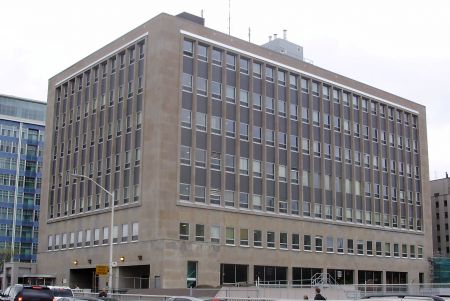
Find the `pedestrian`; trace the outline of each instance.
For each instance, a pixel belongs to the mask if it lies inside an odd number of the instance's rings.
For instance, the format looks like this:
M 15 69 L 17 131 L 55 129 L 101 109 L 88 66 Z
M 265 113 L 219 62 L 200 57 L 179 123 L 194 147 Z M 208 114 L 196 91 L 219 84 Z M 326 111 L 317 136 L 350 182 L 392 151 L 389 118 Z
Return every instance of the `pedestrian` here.
M 316 294 L 314 298 L 314 300 L 325 300 L 327 299 L 323 296 L 322 296 L 320 292 L 321 292 L 320 288 L 316 287 L 315 290 Z
M 101 297 L 107 297 L 107 294 L 106 289 L 102 289 L 102 291 L 100 292 L 98 296 Z

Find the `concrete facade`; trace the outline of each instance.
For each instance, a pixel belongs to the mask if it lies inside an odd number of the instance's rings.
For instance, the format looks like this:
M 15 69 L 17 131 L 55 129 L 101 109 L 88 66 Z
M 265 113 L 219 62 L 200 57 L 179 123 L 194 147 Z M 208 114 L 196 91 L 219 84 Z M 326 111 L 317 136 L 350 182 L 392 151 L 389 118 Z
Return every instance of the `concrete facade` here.
M 96 265 L 108 265 L 110 200 L 89 181 L 72 178 L 73 172 L 89 176 L 117 195 L 114 236 L 114 288 L 127 288 L 129 278 L 144 280 L 142 287 L 182 288 L 192 284 L 214 286 L 227 282 L 269 282 L 309 284 L 312 271 L 333 272 L 336 279 L 348 269 L 351 282 L 399 283 L 425 281 L 429 279 L 427 258 L 431 256 L 431 229 L 425 107 L 418 104 L 337 74 L 210 29 L 179 17 L 160 14 L 56 75 L 49 80 L 47 126 L 52 137 L 46 140 L 45 171 L 43 182 L 41 227 L 37 273 L 56 275 L 56 282 L 81 287 L 100 287 L 106 284 L 106 277 L 92 277 Z M 399 171 L 400 161 L 409 166 L 409 172 Z M 320 142 L 319 153 L 314 155 L 314 142 Z M 355 163 L 355 150 L 360 154 L 359 165 Z M 273 68 L 272 82 L 265 70 Z M 231 276 L 230 271 L 243 270 L 247 271 Z M 344 161 L 347 148 L 350 155 L 348 163 Z M 368 155 L 368 165 L 364 168 L 364 154 Z M 295 116 L 290 116 L 291 103 L 295 109 Z M 354 123 L 360 123 L 357 138 Z M 382 197 L 385 185 L 388 192 L 387 198 Z M 365 181 L 371 187 L 365 195 Z M 398 201 L 392 201 L 393 187 Z M 261 94 L 259 109 L 255 99 Z M 331 124 L 324 122 L 327 114 Z M 394 140 L 390 146 L 389 132 Z M 371 102 L 376 108 L 371 114 Z M 388 166 L 383 170 L 383 158 Z M 376 183 L 381 192 L 375 193 Z M 395 167 L 391 173 L 391 159 Z
M 448 177 L 430 181 L 431 199 L 432 215 L 433 237 L 433 246 L 434 256 L 442 256 L 449 257 L 450 253 L 449 232 L 448 220 L 449 210 L 448 204 L 449 196 L 450 181 Z

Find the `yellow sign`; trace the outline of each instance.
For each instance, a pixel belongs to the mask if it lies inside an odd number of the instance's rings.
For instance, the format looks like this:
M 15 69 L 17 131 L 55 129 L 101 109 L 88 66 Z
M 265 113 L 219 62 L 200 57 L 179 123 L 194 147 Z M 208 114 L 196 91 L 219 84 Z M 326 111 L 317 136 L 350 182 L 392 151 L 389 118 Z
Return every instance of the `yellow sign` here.
M 108 266 L 104 265 L 97 265 L 96 268 L 96 275 L 108 275 L 109 270 Z

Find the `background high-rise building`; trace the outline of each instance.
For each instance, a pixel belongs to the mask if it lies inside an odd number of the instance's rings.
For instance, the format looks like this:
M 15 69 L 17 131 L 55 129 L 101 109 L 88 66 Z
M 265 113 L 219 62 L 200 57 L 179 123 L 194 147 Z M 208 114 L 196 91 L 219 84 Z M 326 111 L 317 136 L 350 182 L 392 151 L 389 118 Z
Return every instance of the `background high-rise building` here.
M 45 206 L 41 226 L 38 273 L 55 274 L 55 281 L 83 287 L 102 287 L 106 277 L 95 277 L 95 266 L 108 264 L 109 234 L 113 234 L 114 288 L 161 287 L 168 288 L 243 282 L 310 284 L 313 274 L 327 272 L 339 283 L 417 283 L 429 280 L 428 258 L 432 253 L 425 107 L 418 104 L 286 55 L 204 27 L 203 19 L 185 14 L 179 17 L 162 13 L 51 78 L 49 82 L 47 127 L 52 134 L 47 144 L 43 197 Z M 110 228 L 111 199 L 93 181 L 115 194 L 115 224 Z M 71 174 L 81 174 L 92 179 L 76 178 Z
M 13 96 L 0 95 L 0 229 L 0 251 L 2 263 L 9 262 L 35 262 L 37 255 L 40 204 L 45 122 L 46 110 L 47 103 Z M 11 283 L 10 274 L 6 273 L 5 284 Z

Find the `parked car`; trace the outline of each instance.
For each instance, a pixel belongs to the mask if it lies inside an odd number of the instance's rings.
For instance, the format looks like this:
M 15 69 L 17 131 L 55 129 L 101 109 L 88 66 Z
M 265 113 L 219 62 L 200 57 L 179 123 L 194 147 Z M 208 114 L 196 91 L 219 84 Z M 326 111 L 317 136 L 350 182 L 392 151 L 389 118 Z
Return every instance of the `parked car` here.
M 48 286 L 53 293 L 54 298 L 56 298 L 53 300 L 58 300 L 63 297 L 74 297 L 74 295 L 70 287 L 64 286 Z
M 175 296 L 165 300 L 168 301 L 204 301 L 204 300 L 199 298 L 188 296 Z
M 374 295 L 368 295 L 361 298 L 360 300 L 381 301 L 445 301 L 445 299 L 439 296 L 431 295 L 425 295 L 403 294 L 376 294 Z
M 0 301 L 53 301 L 53 294 L 49 287 L 37 285 L 30 286 L 32 285 L 25 285 L 17 284 L 8 287 L 0 296 Z
M 62 297 L 57 301 L 116 301 L 116 299 L 110 297 L 106 297 L 88 296 L 79 296 L 75 297 Z

